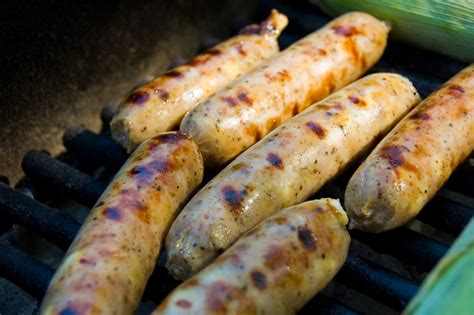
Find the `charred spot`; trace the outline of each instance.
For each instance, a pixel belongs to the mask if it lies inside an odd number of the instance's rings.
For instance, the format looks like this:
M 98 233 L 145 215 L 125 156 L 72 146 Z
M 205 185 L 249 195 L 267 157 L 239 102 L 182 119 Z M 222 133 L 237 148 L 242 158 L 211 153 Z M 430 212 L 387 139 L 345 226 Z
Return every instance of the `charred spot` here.
M 157 171 L 161 173 L 169 172 L 171 169 L 171 165 L 165 160 L 155 160 L 151 162 L 148 165 L 152 170 Z
M 430 119 L 430 115 L 426 113 L 421 112 L 417 112 L 419 113 L 416 113 L 410 116 L 409 119 L 418 120 L 425 120 L 425 121 Z
M 257 125 L 253 124 L 250 124 L 245 130 L 246 134 L 250 136 L 255 138 L 255 141 L 261 140 L 262 136 L 259 129 Z
M 237 43 L 236 46 L 235 46 L 237 50 L 240 55 L 245 56 L 247 55 L 246 51 L 244 50 L 242 45 L 241 43 Z
M 327 54 L 326 50 L 322 49 L 318 49 L 318 53 L 323 56 L 327 55 Z
M 359 98 L 358 98 L 354 96 L 349 96 L 349 99 L 352 103 L 357 104 L 360 102 Z
M 318 206 L 316 209 L 317 212 L 320 213 L 324 210 L 323 208 Z
M 324 139 L 325 137 L 325 132 L 322 126 L 321 126 L 317 123 L 313 122 L 309 121 L 311 122 L 307 122 L 306 125 L 309 129 L 319 137 L 319 139 Z
M 179 299 L 181 300 L 176 301 L 176 306 L 177 306 L 181 308 L 188 309 L 192 307 L 192 303 L 188 300 L 184 299 Z
M 240 212 L 242 207 L 242 203 L 244 198 L 247 194 L 247 191 L 244 189 L 240 191 L 238 191 L 234 188 L 229 185 L 222 188 L 222 193 L 225 201 L 230 210 L 237 212 Z
M 243 102 L 247 104 L 248 105 L 252 105 L 253 102 L 252 99 L 250 99 L 246 93 L 242 92 L 237 95 L 238 100 Z
M 162 143 L 167 143 L 174 144 L 178 143 L 183 140 L 187 140 L 188 139 L 187 136 L 182 133 L 178 132 L 174 133 L 161 134 L 153 139 L 159 140 Z
M 264 265 L 268 268 L 272 270 L 276 270 L 278 268 L 283 267 L 289 262 L 290 258 L 290 257 L 287 252 L 283 250 L 283 248 L 277 245 L 272 245 L 267 251 L 264 256 Z
M 299 240 L 302 244 L 305 249 L 310 250 L 315 250 L 316 248 L 316 240 L 312 231 L 309 229 L 305 227 L 298 227 L 297 232 L 298 238 Z
M 149 94 L 143 91 L 135 91 L 129 95 L 127 99 L 127 103 L 135 104 L 137 105 L 141 105 L 145 103 L 149 100 L 150 97 Z
M 275 167 L 280 168 L 278 169 L 283 169 L 283 166 L 284 168 L 281 158 L 276 154 L 271 152 L 267 154 L 266 160 Z
M 453 84 L 448 87 L 449 91 L 448 92 L 450 95 L 456 98 L 460 98 L 465 92 L 465 91 L 461 86 Z
M 235 98 L 228 96 L 224 96 L 220 98 L 222 101 L 228 104 L 233 107 L 237 105 L 237 100 Z
M 196 66 L 198 65 L 207 63 L 210 60 L 215 56 L 221 55 L 222 53 L 219 49 L 213 48 L 211 48 L 200 55 L 192 59 L 185 64 L 191 66 Z
M 169 71 L 164 74 L 163 76 L 170 78 L 183 78 L 184 76 L 185 75 L 181 72 L 175 69 L 170 71 Z
M 405 160 L 403 156 L 403 151 L 408 151 L 407 148 L 400 146 L 388 146 L 381 149 L 381 156 L 386 159 L 391 166 L 395 168 L 396 168 L 403 164 Z
M 81 258 L 79 261 L 80 264 L 89 265 L 93 265 L 94 263 L 94 262 L 90 260 L 85 258 Z
M 161 100 L 165 102 L 169 100 L 169 94 L 166 90 L 159 88 L 157 88 L 153 90 L 155 94 L 157 94 L 160 98 Z
M 140 165 L 141 166 L 137 166 L 130 170 L 129 173 L 134 179 L 138 181 L 142 181 L 147 182 L 151 180 L 153 176 L 153 172 L 148 167 Z
M 365 101 L 362 101 L 364 100 L 357 98 L 359 97 L 351 96 L 349 98 L 350 102 L 360 107 L 364 107 L 366 105 Z
M 222 53 L 219 49 L 215 48 L 213 48 L 208 50 L 204 53 L 211 56 L 216 56 L 222 54 Z
M 332 28 L 335 34 L 340 35 L 347 36 L 351 36 L 357 34 L 357 29 L 351 26 L 333 26 Z
M 262 272 L 258 271 L 254 271 L 252 272 L 251 273 L 251 278 L 253 283 L 258 289 L 263 290 L 267 288 L 267 281 L 266 277 Z
M 205 299 L 206 308 L 209 309 L 209 312 L 215 314 L 227 314 L 227 305 L 236 298 L 240 298 L 242 302 L 243 300 L 242 292 L 236 287 L 226 283 L 223 281 L 216 281 L 207 287 Z
M 232 165 L 231 169 L 235 171 L 239 171 L 239 170 L 246 174 L 250 173 L 249 172 L 249 166 L 246 164 L 242 162 Z
M 294 104 L 293 108 L 292 109 L 292 115 L 294 116 L 298 114 L 299 112 L 299 108 L 298 104 Z
M 105 217 L 110 219 L 112 220 L 119 221 L 121 218 L 121 213 L 119 209 L 114 207 L 110 207 L 103 210 L 103 213 Z

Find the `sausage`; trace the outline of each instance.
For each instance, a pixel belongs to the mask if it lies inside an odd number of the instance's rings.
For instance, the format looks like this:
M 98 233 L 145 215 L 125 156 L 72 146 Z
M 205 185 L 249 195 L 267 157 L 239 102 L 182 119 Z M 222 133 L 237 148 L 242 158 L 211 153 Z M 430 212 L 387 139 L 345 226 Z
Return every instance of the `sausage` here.
M 350 13 L 334 20 L 319 30 L 311 34 L 294 44 L 274 58 L 261 65 L 251 72 L 241 77 L 215 95 L 202 102 L 186 115 L 181 124 L 180 130 L 189 135 L 196 141 L 203 155 L 205 165 L 209 167 L 217 167 L 224 164 L 252 145 L 276 127 L 299 112 L 359 77 L 380 58 L 386 45 L 388 30 L 386 24 L 365 13 Z
M 250 25 L 243 29 L 239 35 L 233 37 L 197 56 L 185 64 L 171 70 L 132 92 L 122 103 L 111 122 L 111 129 L 113 138 L 130 152 L 139 144 L 145 140 L 154 136 L 161 132 L 170 130 L 178 125 L 184 115 L 203 99 L 215 93 L 240 76 L 279 52 L 277 38 L 288 22 L 287 17 L 273 9 L 271 15 L 259 25 Z
M 244 236 L 205 269 L 176 288 L 152 314 L 156 315 L 175 314 L 294 314 L 318 292 L 326 286 L 345 262 L 350 244 L 350 237 L 346 227 L 348 219 L 338 200 L 330 199 L 320 199 L 306 202 L 281 211 L 261 223 Z
M 145 142 L 138 147 L 118 173 L 95 205 L 66 254 L 48 289 L 41 308 L 41 314 L 131 314 L 139 303 L 147 281 L 154 267 L 167 230 L 188 197 L 201 182 L 203 175 L 203 162 L 196 144 L 184 135 L 176 132 L 162 134 Z
M 389 133 L 357 170 L 350 180 L 345 193 L 345 203 L 351 222 L 350 227 L 372 232 L 381 232 L 398 227 L 413 219 L 429 200 L 434 196 L 458 165 L 469 156 L 474 147 L 474 64 L 472 64 L 451 79 L 421 103 Z
M 242 154 L 199 191 L 185 207 L 171 227 L 166 242 L 168 256 L 167 267 L 176 278 L 185 279 L 201 269 L 248 230 L 278 210 L 304 201 L 312 195 L 326 182 L 343 170 L 355 157 L 370 146 L 380 135 L 385 133 L 419 101 L 419 96 L 410 81 L 396 74 L 381 73 L 367 76 L 309 108 L 276 129 L 254 146 Z

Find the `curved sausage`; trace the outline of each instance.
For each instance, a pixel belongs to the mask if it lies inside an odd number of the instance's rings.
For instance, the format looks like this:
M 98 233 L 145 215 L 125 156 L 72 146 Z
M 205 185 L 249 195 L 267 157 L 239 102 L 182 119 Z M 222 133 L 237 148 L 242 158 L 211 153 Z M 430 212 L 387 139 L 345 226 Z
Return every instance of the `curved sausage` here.
M 125 147 L 129 152 L 143 141 L 156 135 L 161 132 L 169 130 L 178 125 L 184 115 L 203 99 L 213 94 L 240 76 L 279 52 L 277 38 L 288 22 L 287 17 L 273 9 L 271 15 L 259 25 L 250 25 L 243 29 L 239 35 L 231 38 L 199 55 L 185 64 L 169 71 L 136 90 L 127 97 L 120 106 L 111 123 L 111 130 L 114 139 Z
M 349 13 L 334 20 L 319 30 L 307 36 L 291 46 L 277 56 L 240 78 L 218 93 L 202 102 L 186 115 L 181 124 L 180 130 L 191 136 L 198 145 L 203 155 L 205 165 L 211 167 L 221 166 L 252 145 L 276 127 L 310 105 L 358 78 L 379 59 L 385 49 L 388 30 L 386 24 L 365 13 Z
M 186 206 L 173 224 L 167 237 L 166 245 L 168 253 L 167 267 L 175 277 L 183 279 L 188 277 L 201 269 L 248 230 L 278 210 L 304 201 L 317 191 L 322 185 L 343 170 L 356 156 L 369 147 L 382 134 L 388 132 L 391 126 L 419 101 L 419 97 L 415 89 L 407 79 L 398 75 L 381 73 L 370 75 L 337 92 L 306 110 L 276 129 L 265 138 L 237 158 L 196 194 Z
M 398 227 L 413 219 L 428 201 L 434 196 L 458 165 L 467 158 L 474 148 L 474 63 L 454 77 L 426 99 L 395 127 L 390 133 L 373 151 L 350 179 L 345 194 L 345 204 L 351 220 L 351 227 L 371 232 L 380 232 Z
M 285 209 L 264 221 L 240 239 L 210 265 L 199 273 L 176 288 L 152 314 L 156 315 L 173 314 L 269 314 L 279 315 L 294 314 L 318 292 L 326 286 L 345 262 L 350 244 L 350 237 L 346 227 L 348 219 L 338 200 L 330 199 L 322 199 L 307 202 Z
M 95 205 L 72 244 L 50 284 L 42 305 L 41 314 L 131 314 L 140 301 L 147 281 L 154 267 L 167 230 L 183 204 L 200 183 L 203 176 L 203 167 L 202 158 L 195 143 L 182 134 L 173 132 L 162 134 L 145 142 L 133 153 Z

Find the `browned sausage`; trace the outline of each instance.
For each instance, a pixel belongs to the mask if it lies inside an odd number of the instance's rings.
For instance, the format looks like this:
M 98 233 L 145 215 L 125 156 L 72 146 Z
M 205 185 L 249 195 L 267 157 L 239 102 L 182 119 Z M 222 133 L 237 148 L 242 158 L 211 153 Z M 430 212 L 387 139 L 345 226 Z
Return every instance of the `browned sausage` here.
M 345 204 L 351 219 L 351 227 L 373 232 L 379 232 L 395 228 L 414 218 L 423 207 L 436 193 L 458 165 L 471 153 L 474 147 L 474 63 L 454 77 L 426 99 L 392 130 L 388 136 L 380 143 L 359 168 L 350 180 L 345 193 Z
M 251 25 L 243 29 L 239 35 L 235 36 L 201 54 L 188 62 L 160 76 L 136 90 L 125 99 L 119 108 L 111 123 L 111 129 L 114 139 L 130 151 L 143 141 L 161 132 L 169 130 L 178 125 L 184 115 L 203 99 L 215 93 L 240 76 L 279 52 L 277 38 L 288 22 L 287 17 L 274 9 L 270 16 L 259 25 Z
M 84 223 L 51 282 L 41 308 L 41 314 L 131 314 L 139 302 L 148 279 L 155 265 L 165 234 L 183 204 L 202 180 L 203 172 L 202 158 L 194 142 L 180 133 L 164 133 L 143 143 L 131 156 L 105 191 Z
M 328 284 L 343 264 L 347 256 L 350 241 L 350 237 L 345 226 L 349 220 L 337 200 L 329 199 L 322 199 L 307 202 L 285 209 L 264 221 L 240 239 L 214 262 L 198 274 L 177 287 L 153 313 L 154 315 L 175 314 L 239 314 L 267 314 L 276 315 L 293 314 Z

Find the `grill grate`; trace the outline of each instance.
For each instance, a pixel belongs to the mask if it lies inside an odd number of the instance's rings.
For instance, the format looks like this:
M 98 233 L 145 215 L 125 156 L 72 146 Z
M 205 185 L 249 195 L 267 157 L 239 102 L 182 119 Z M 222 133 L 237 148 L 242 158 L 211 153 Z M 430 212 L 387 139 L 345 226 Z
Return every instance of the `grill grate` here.
M 0 181 L 0 216 L 3 230 L 10 228 L 12 224 L 24 226 L 63 250 L 67 249 L 81 226 L 71 215 L 44 203 L 62 194 L 87 207 L 91 207 L 103 192 L 109 179 L 117 171 L 127 158 L 126 152 L 110 138 L 109 131 L 105 129 L 100 135 L 77 125 L 67 129 L 63 139 L 67 152 L 60 160 L 40 151 L 32 150 L 25 155 L 22 164 L 27 179 L 20 182 L 15 189 Z M 447 237 L 440 241 L 405 227 L 377 235 L 356 231 L 351 232 L 352 238 L 369 247 L 380 256 L 384 254 L 394 257 L 408 269 L 416 269 L 413 275 L 404 275 L 363 256 L 356 247 L 352 247 L 348 258 L 335 281 L 363 294 L 397 311 L 402 310 L 417 291 L 423 273 L 429 272 L 449 248 L 448 242 L 457 236 L 473 215 L 474 209 L 440 194 L 420 213 L 417 219 L 435 229 L 434 235 L 439 232 Z M 423 98 L 466 65 L 448 58 L 405 46 L 391 41 L 382 59 L 370 72 L 389 71 L 398 72 L 410 78 Z M 16 248 L 3 240 L 0 244 L 0 275 L 17 285 L 40 301 L 54 272 L 54 268 Z M 327 22 L 329 18 L 307 3 L 290 4 L 266 0 L 257 11 L 263 17 L 273 6 L 288 15 L 291 22 L 288 28 L 279 39 L 283 48 Z M 178 284 L 166 271 L 159 261 L 148 284 L 143 300 L 153 299 L 156 304 Z M 330 314 L 357 314 L 353 309 L 340 302 L 336 294 L 325 293 L 316 296 L 300 313 L 307 314 L 317 311 Z M 474 187 L 472 169 L 466 168 L 457 171 L 445 186 L 470 198 Z M 344 186 L 354 170 L 350 169 L 333 182 L 326 185 L 317 195 L 342 199 Z M 101 117 L 106 127 L 113 112 L 110 107 L 105 107 Z

